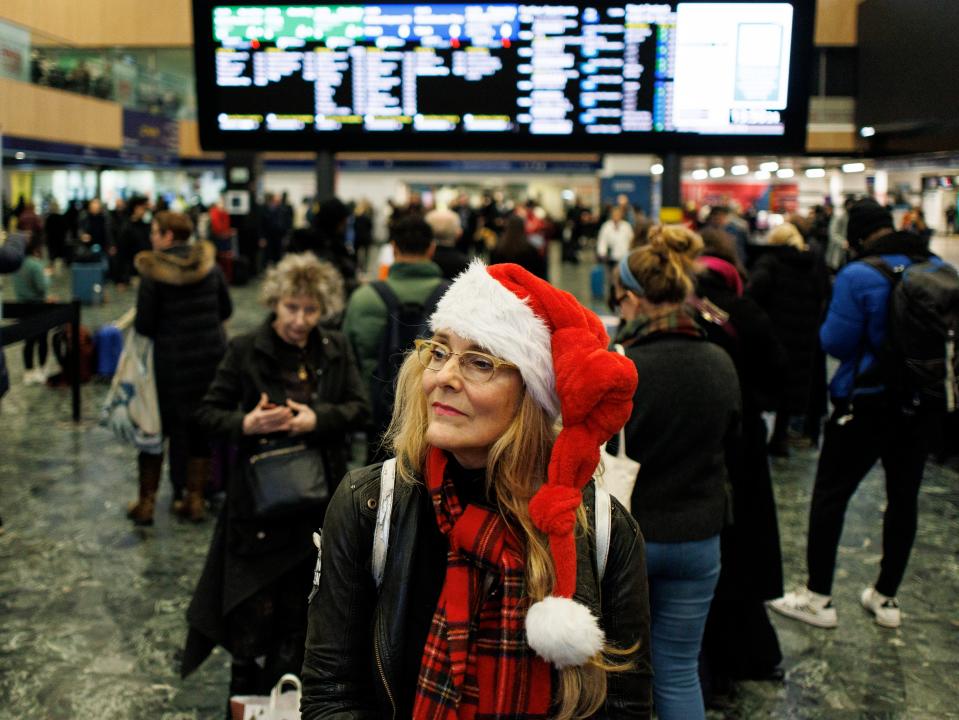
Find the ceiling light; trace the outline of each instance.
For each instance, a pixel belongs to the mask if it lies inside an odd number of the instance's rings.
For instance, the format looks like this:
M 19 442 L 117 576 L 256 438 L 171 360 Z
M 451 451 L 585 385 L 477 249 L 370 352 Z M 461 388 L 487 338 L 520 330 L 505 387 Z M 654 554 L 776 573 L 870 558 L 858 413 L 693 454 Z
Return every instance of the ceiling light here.
M 842 165 L 841 168 L 844 173 L 855 173 L 864 172 L 866 168 L 864 163 L 860 162 L 850 162 Z
M 865 126 L 860 129 L 860 133 L 861 137 L 866 138 L 873 137 L 876 133 L 875 127 L 870 126 Z
M 708 171 L 709 177 L 714 178 L 720 178 L 724 177 L 726 173 L 724 167 L 713 167 Z
M 656 176 L 662 175 L 664 171 L 664 166 L 660 163 L 656 163 L 650 166 L 650 174 Z
M 769 180 L 771 176 L 771 172 L 764 170 L 760 170 L 755 172 L 754 177 L 758 180 Z
M 697 169 L 692 172 L 692 178 L 695 180 L 706 180 L 709 176 L 709 172 L 704 169 Z
M 806 177 L 811 178 L 822 178 L 826 176 L 826 170 L 822 168 L 808 168 L 805 172 Z
M 784 179 L 788 179 L 794 177 L 795 173 L 792 168 L 783 168 L 776 171 L 777 177 Z
M 764 171 L 770 173 L 774 172 L 779 169 L 779 165 L 776 161 L 767 162 L 761 163 L 759 167 L 761 171 Z
M 16 160 L 22 160 L 26 158 L 26 153 L 22 152 L 16 152 L 14 156 Z
M 747 175 L 749 172 L 749 165 L 739 164 L 741 165 L 735 165 L 731 167 L 730 171 L 733 176 L 738 176 Z

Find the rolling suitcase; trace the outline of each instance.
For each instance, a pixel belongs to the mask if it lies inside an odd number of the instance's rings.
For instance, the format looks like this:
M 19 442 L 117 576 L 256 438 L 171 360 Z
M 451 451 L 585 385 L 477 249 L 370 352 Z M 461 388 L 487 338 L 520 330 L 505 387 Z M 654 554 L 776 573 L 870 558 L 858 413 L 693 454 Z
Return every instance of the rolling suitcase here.
M 606 281 L 605 268 L 601 265 L 595 265 L 590 272 L 590 287 L 593 300 L 600 301 L 604 299 L 606 295 Z
M 123 332 L 113 324 L 103 326 L 94 334 L 94 344 L 96 359 L 96 374 L 102 376 L 111 376 L 115 373 L 123 347 Z
M 71 267 L 72 295 L 85 305 L 95 305 L 103 302 L 103 288 L 105 280 L 104 265 L 101 261 L 87 263 L 74 263 Z

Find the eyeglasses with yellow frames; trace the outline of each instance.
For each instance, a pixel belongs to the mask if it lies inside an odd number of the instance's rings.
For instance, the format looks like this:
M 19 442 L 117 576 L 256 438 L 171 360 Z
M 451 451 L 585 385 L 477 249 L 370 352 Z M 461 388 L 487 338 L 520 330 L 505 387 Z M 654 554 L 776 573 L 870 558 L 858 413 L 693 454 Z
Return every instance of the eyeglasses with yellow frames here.
M 465 380 L 477 384 L 488 382 L 493 378 L 497 370 L 501 368 L 508 368 L 517 369 L 516 365 L 482 352 L 476 351 L 466 351 L 462 353 L 453 352 L 448 346 L 435 340 L 417 339 L 415 343 L 415 352 L 418 359 L 425 369 L 438 372 L 444 368 L 452 356 L 458 356 L 460 372 Z

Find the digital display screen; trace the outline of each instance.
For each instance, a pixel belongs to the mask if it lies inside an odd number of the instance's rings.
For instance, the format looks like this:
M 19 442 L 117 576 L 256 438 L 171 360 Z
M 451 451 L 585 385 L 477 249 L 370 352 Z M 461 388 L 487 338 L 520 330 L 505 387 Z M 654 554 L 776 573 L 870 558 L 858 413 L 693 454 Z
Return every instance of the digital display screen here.
M 198 94 L 204 146 L 267 149 L 570 149 L 641 151 L 682 136 L 717 139 L 766 139 L 781 147 L 797 117 L 804 126 L 806 113 L 795 109 L 808 99 L 790 94 L 797 7 L 788 2 L 589 4 L 457 4 L 213 5 L 198 2 L 197 41 Z

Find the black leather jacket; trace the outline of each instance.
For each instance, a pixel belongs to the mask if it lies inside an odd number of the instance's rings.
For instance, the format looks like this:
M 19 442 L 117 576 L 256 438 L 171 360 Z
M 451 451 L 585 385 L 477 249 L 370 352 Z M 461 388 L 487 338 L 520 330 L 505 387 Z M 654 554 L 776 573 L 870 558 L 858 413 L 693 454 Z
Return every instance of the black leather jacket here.
M 310 605 L 301 710 L 303 720 L 362 720 L 411 718 L 415 687 L 410 688 L 410 659 L 418 656 L 422 646 L 418 639 L 409 640 L 412 617 L 423 613 L 416 596 L 424 566 L 435 568 L 441 586 L 448 548 L 438 530 L 425 486 L 406 484 L 397 479 L 391 519 L 390 540 L 382 585 L 377 592 L 371 573 L 371 554 L 380 485 L 380 464 L 350 472 L 336 491 L 328 509 L 323 532 L 321 580 Z M 609 643 L 622 649 L 639 644 L 629 671 L 608 674 L 608 703 L 595 718 L 620 720 L 652 717 L 649 607 L 644 542 L 637 524 L 624 508 L 614 500 L 608 561 L 602 584 L 598 582 L 595 545 L 592 531 L 577 537 L 577 589 L 574 598 L 589 607 L 600 620 Z M 593 528 L 593 484 L 583 491 L 589 527 Z M 438 542 L 432 542 L 430 533 L 435 531 Z

